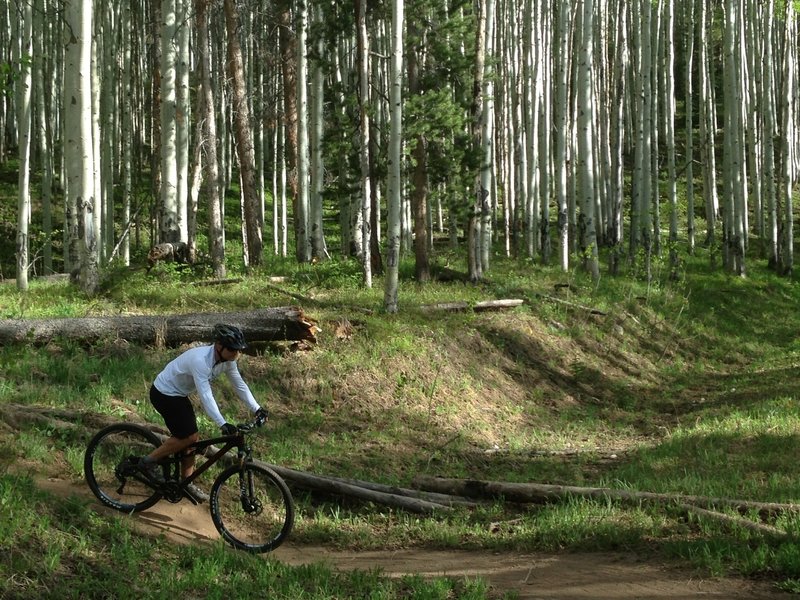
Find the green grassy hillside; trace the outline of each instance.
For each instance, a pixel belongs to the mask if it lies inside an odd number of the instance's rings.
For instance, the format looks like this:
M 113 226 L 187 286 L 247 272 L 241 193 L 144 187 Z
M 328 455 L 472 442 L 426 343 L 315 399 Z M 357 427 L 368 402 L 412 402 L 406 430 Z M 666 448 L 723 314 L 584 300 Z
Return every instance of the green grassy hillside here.
M 271 410 L 272 419 L 255 452 L 271 462 L 316 473 L 409 485 L 416 474 L 575 485 L 777 502 L 800 501 L 796 457 L 800 449 L 798 393 L 798 285 L 751 266 L 749 279 L 732 279 L 706 268 L 703 254 L 686 262 L 681 280 L 668 282 L 604 277 L 598 286 L 578 274 L 497 259 L 483 284 L 437 283 L 422 287 L 403 279 L 399 315 L 381 313 L 382 279 L 370 291 L 360 287 L 357 264 L 337 261 L 299 268 L 273 259 L 263 271 L 229 285 L 194 287 L 191 274 L 160 265 L 152 271 L 119 269 L 108 277 L 99 296 L 88 300 L 67 283 L 35 281 L 23 296 L 9 282 L 0 286 L 0 315 L 4 318 L 72 317 L 85 315 L 219 311 L 297 304 L 322 327 L 316 346 L 295 352 L 286 344 L 265 345 L 241 360 L 241 367 L 256 396 Z M 64 429 L 8 416 L 5 410 L 0 457 L 0 501 L 12 522 L 0 528 L 0 545 L 15 551 L 0 553 L 0 574 L 7 592 L 39 597 L 65 576 L 83 586 L 99 586 L 141 577 L 143 587 L 187 569 L 171 591 L 207 590 L 206 573 L 212 564 L 222 579 L 245 578 L 244 587 L 269 585 L 291 598 L 291 586 L 310 580 L 338 591 L 310 597 L 342 597 L 345 589 L 386 589 L 385 598 L 405 593 L 424 582 L 368 580 L 318 570 L 300 571 L 217 549 L 178 548 L 140 536 L 124 521 L 97 515 L 84 501 L 65 502 L 35 488 L 36 477 L 82 478 L 82 450 L 92 428 Z M 629 550 L 695 565 L 707 573 L 735 573 L 770 578 L 790 590 L 800 578 L 800 556 L 792 539 L 778 540 L 738 527 L 690 516 L 673 506 L 627 506 L 611 501 L 573 500 L 545 505 L 491 505 L 426 519 L 347 499 L 297 492 L 300 514 L 292 541 L 353 548 L 423 547 L 539 551 Z M 158 421 L 145 396 L 151 379 L 180 348 L 152 348 L 113 339 L 87 346 L 55 340 L 45 346 L 9 345 L 0 347 L 0 406 L 31 405 Z M 455 300 L 475 301 L 499 298 L 523 298 L 522 308 L 478 313 L 423 310 L 424 305 Z M 795 537 L 800 527 L 795 515 L 781 514 L 768 522 Z M 220 387 L 220 402 L 228 418 L 243 417 L 229 389 Z M 152 571 L 131 573 L 137 561 L 163 558 Z M 458 597 L 488 597 L 485 589 L 458 590 Z M 204 435 L 215 433 L 208 420 L 201 420 Z M 451 588 L 424 597 L 453 597 Z M 266 277 L 278 274 L 286 278 L 279 284 Z

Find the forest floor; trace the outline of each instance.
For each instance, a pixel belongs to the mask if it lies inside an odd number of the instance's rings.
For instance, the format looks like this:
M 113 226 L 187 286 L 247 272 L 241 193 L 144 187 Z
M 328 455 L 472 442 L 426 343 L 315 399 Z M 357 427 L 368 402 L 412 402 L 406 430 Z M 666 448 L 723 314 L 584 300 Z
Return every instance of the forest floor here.
M 390 578 L 413 574 L 426 576 L 479 577 L 488 582 L 494 594 L 513 594 L 521 600 L 557 599 L 630 600 L 710 598 L 759 600 L 790 597 L 789 593 L 779 592 L 772 583 L 732 577 L 703 578 L 694 571 L 630 553 L 618 552 L 564 553 L 559 554 L 412 549 L 381 551 L 351 551 L 316 545 L 299 545 L 288 542 L 267 556 L 292 565 L 323 562 L 335 569 L 379 570 Z M 137 530 L 146 534 L 160 536 L 178 544 L 208 544 L 220 539 L 205 505 L 195 506 L 188 502 L 175 503 L 162 502 L 134 517 Z M 117 514 L 99 505 L 84 483 L 48 477 L 37 482 L 42 489 L 59 496 L 74 496 L 95 503 L 99 512 Z

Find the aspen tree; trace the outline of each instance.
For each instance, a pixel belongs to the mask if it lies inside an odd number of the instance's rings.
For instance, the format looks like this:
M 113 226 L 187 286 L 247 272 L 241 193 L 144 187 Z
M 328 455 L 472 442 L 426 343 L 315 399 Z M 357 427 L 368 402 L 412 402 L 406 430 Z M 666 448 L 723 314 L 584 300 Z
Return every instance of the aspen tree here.
M 539 205 L 541 212 L 538 231 L 534 233 L 534 238 L 538 237 L 542 264 L 550 264 L 552 249 L 550 235 L 550 207 L 552 182 L 553 178 L 551 174 L 552 167 L 553 98 L 552 94 L 553 62 L 553 49 L 555 41 L 553 34 L 554 9 L 550 3 L 536 0 L 539 10 L 539 22 L 543 33 L 539 38 L 539 46 L 537 53 L 540 57 L 540 73 L 537 78 L 538 92 L 538 126 L 537 130 L 538 144 L 538 152 L 531 151 L 530 161 L 537 160 L 537 164 Z M 531 193 L 536 193 L 536 188 L 529 186 Z M 536 214 L 533 221 L 536 227 Z M 532 139 L 531 149 L 534 143 Z
M 649 184 L 651 193 L 649 204 L 651 222 L 651 250 L 647 254 L 648 265 L 647 270 L 649 280 L 652 276 L 651 255 L 661 256 L 661 195 L 659 182 L 660 170 L 659 128 L 660 122 L 659 117 L 664 113 L 661 107 L 660 90 L 663 86 L 663 79 L 664 73 L 661 62 L 663 42 L 662 19 L 664 0 L 658 0 L 653 12 L 651 7 L 651 35 L 647 41 L 651 49 L 650 73 L 646 80 L 650 82 L 650 125 L 651 129 L 649 154 L 651 163 Z
M 308 128 L 307 48 L 308 30 L 308 11 L 306 0 L 300 0 L 297 6 L 296 20 L 297 24 L 296 81 L 297 116 L 297 128 L 296 132 L 297 148 L 297 157 L 296 161 L 297 169 L 297 195 L 294 215 L 296 234 L 296 256 L 299 263 L 308 263 L 311 258 L 310 240 L 308 235 L 309 221 L 309 181 Z
M 133 181 L 133 114 L 134 110 L 133 71 L 133 56 L 132 49 L 136 32 L 132 25 L 131 2 L 124 2 L 121 9 L 120 22 L 120 27 L 123 32 L 131 32 L 131 35 L 121 35 L 121 48 L 122 58 L 121 62 L 120 95 L 119 105 L 121 114 L 120 142 L 121 146 L 122 198 L 122 222 L 124 230 L 123 237 L 120 241 L 120 255 L 124 266 L 130 266 L 130 255 L 131 205 Z
M 621 245 L 623 240 L 624 170 L 624 143 L 625 135 L 624 117 L 625 97 L 627 89 L 626 82 L 628 77 L 629 59 L 627 37 L 627 15 L 626 0 L 620 0 L 617 7 L 615 41 L 616 54 L 611 83 L 614 89 L 615 102 L 611 112 L 609 144 L 613 149 L 611 164 L 610 216 L 608 238 L 611 248 L 609 270 L 612 275 L 617 275 L 622 253 Z
M 481 272 L 485 273 L 489 269 L 490 253 L 492 241 L 492 214 L 491 209 L 494 190 L 493 176 L 495 155 L 494 138 L 495 105 L 494 96 L 494 70 L 491 65 L 494 58 L 495 15 L 495 0 L 482 0 L 486 5 L 486 37 L 485 54 L 490 60 L 484 62 L 484 68 L 488 69 L 483 78 L 484 91 L 482 95 L 483 104 L 481 127 L 481 149 L 480 190 L 479 195 L 481 199 L 480 216 L 480 252 Z
M 686 154 L 685 159 L 687 214 L 687 241 L 688 251 L 690 255 L 694 254 L 695 248 L 695 216 L 694 175 L 693 164 L 694 160 L 693 85 L 692 71 L 694 62 L 694 0 L 684 4 L 684 26 L 685 36 L 684 43 L 685 65 L 685 120 Z
M 71 33 L 66 47 L 64 85 L 64 105 L 70 111 L 65 116 L 65 131 L 64 148 L 66 159 L 68 190 L 67 206 L 71 207 L 75 216 L 76 234 L 77 263 L 72 263 L 73 273 L 77 274 L 82 290 L 93 295 L 99 282 L 97 258 L 97 235 L 92 223 L 92 213 L 94 209 L 94 163 L 92 113 L 91 76 L 92 46 L 91 41 L 93 4 L 91 0 L 71 0 L 66 3 L 64 13 L 68 29 Z
M 359 163 L 361 175 L 362 227 L 362 254 L 363 280 L 365 287 L 372 288 L 371 241 L 371 188 L 372 184 L 369 163 L 370 131 L 369 106 L 370 102 L 369 85 L 369 39 L 367 31 L 367 0 L 355 0 L 358 55 L 359 96 Z M 424 236 L 420 243 L 425 243 Z
M 177 52 L 175 44 L 176 24 L 176 0 L 161 0 L 161 12 L 162 24 L 160 32 L 161 51 L 160 76 L 161 87 L 160 94 L 161 167 L 160 222 L 159 241 L 175 243 L 181 241 L 180 220 L 178 211 L 177 128 L 176 112 L 177 108 L 176 75 Z
M 226 276 L 225 253 L 219 179 L 217 148 L 217 134 L 214 96 L 211 84 L 211 47 L 209 39 L 208 14 L 210 0 L 194 0 L 195 10 L 195 21 L 197 33 L 197 50 L 199 55 L 200 95 L 202 99 L 199 103 L 198 118 L 202 119 L 203 125 L 204 142 L 203 146 L 207 202 L 209 251 L 213 273 L 216 278 L 222 279 Z
M 300 235 L 298 231 L 301 221 L 298 217 L 299 213 L 297 205 L 298 201 L 298 158 L 299 154 L 298 143 L 298 93 L 300 89 L 297 80 L 297 70 L 300 60 L 298 49 L 299 43 L 295 33 L 297 29 L 292 22 L 292 10 L 293 0 L 276 0 L 275 6 L 278 17 L 278 24 L 283 96 L 282 100 L 284 137 L 283 144 L 284 148 L 283 155 L 286 161 L 287 189 L 293 206 L 295 239 L 299 241 Z M 301 260 L 299 252 L 304 249 L 298 248 L 298 260 L 303 263 L 307 260 L 304 252 Z
M 471 114 L 472 124 L 472 142 L 475 149 L 482 148 L 482 132 L 483 112 L 485 108 L 483 99 L 484 87 L 487 33 L 487 2 L 480 2 L 476 30 L 476 49 L 473 73 L 473 88 Z M 470 281 L 476 282 L 482 279 L 483 275 L 481 255 L 481 215 L 483 204 L 485 200 L 484 195 L 488 195 L 488 190 L 484 190 L 481 186 L 481 176 L 480 172 L 475 176 L 473 203 L 468 222 L 468 269 Z
M 41 33 L 34 37 L 33 67 L 35 108 L 38 122 L 38 132 L 37 136 L 42 175 L 41 185 L 42 203 L 42 231 L 44 235 L 44 243 L 42 251 L 42 273 L 47 274 L 53 273 L 52 238 L 52 211 L 54 162 L 52 141 L 54 128 L 50 118 L 50 105 L 49 88 L 44 85 L 47 62 L 46 56 L 50 55 L 52 43 L 50 32 L 53 26 L 46 22 L 47 4 L 45 0 L 36 0 L 33 16 L 33 30 Z
M 792 196 L 795 170 L 794 165 L 796 148 L 795 143 L 795 129 L 796 123 L 795 114 L 796 88 L 797 84 L 795 71 L 796 57 L 796 32 L 794 12 L 791 2 L 786 2 L 784 40 L 782 118 L 782 176 L 784 211 L 784 227 L 782 261 L 782 273 L 791 274 L 793 270 L 793 201 Z
M 775 9 L 774 0 L 767 0 L 762 9 L 762 13 L 764 21 L 764 49 L 762 66 L 763 72 L 763 87 L 762 94 L 763 117 L 760 135 L 763 140 L 762 167 L 767 218 L 766 229 L 766 250 L 768 265 L 772 268 L 777 269 L 780 261 L 779 250 L 778 218 L 775 181 L 774 143 L 776 123 L 776 116 L 773 72 L 774 18 Z
M 708 44 L 707 6 L 708 0 L 698 0 L 699 23 L 698 30 L 699 52 L 698 60 L 699 84 L 700 97 L 699 102 L 700 134 L 703 151 L 702 169 L 706 222 L 706 234 L 705 243 L 710 249 L 710 258 L 712 267 L 715 263 L 716 249 L 716 224 L 718 217 L 718 200 L 716 168 L 716 120 L 714 92 L 711 80 Z
M 311 192 L 310 197 L 311 253 L 313 259 L 324 260 L 329 258 L 323 230 L 323 199 L 324 181 L 323 138 L 324 118 L 323 114 L 324 100 L 324 75 L 322 65 L 324 46 L 322 36 L 318 34 L 315 43 L 315 57 L 312 63 L 311 92 L 311 110 L 310 139 L 311 161 Z M 321 24 L 323 20 L 322 8 L 318 6 L 315 10 L 315 22 Z
M 749 0 L 742 7 L 742 28 L 745 29 L 743 44 L 740 50 L 742 54 L 742 70 L 746 69 L 748 78 L 742 78 L 746 85 L 744 91 L 746 98 L 746 109 L 747 159 L 748 171 L 751 175 L 750 180 L 750 202 L 755 220 L 754 229 L 763 243 L 765 231 L 763 196 L 763 180 L 760 157 L 762 153 L 761 125 L 762 113 L 760 91 L 763 87 L 761 62 L 760 58 L 763 54 L 763 25 L 756 2 Z M 748 211 L 745 211 L 745 220 L 748 216 Z M 745 232 L 750 228 L 745 227 Z
M 598 250 L 597 246 L 595 213 L 594 164 L 592 125 L 594 114 L 594 102 L 592 91 L 594 11 L 591 0 L 583 0 L 581 18 L 581 39 L 578 69 L 579 74 L 577 91 L 578 103 L 578 152 L 577 157 L 578 163 L 579 191 L 581 202 L 580 226 L 584 265 L 595 281 L 599 279 Z
M 667 153 L 667 167 L 669 215 L 669 258 L 673 277 L 678 266 L 678 255 L 677 251 L 678 235 L 678 212 L 675 146 L 675 116 L 676 110 L 674 72 L 674 8 L 672 0 L 668 0 L 665 6 L 664 39 L 665 44 L 664 93 L 664 113 L 666 126 L 665 133 L 665 142 Z M 686 106 L 687 112 L 691 113 L 691 106 Z
M 16 253 L 17 265 L 16 282 L 18 291 L 28 291 L 29 257 L 29 228 L 31 207 L 30 188 L 30 179 L 31 167 L 30 160 L 32 113 L 33 25 L 33 10 L 31 2 L 24 2 L 18 8 L 15 15 L 18 25 L 17 31 L 19 40 L 14 43 L 16 64 L 20 71 L 16 84 L 16 97 L 19 164 L 18 216 L 17 221 Z
M 725 264 L 729 271 L 741 276 L 745 275 L 744 256 L 744 225 L 743 221 L 744 203 L 744 170 L 741 135 L 742 126 L 740 108 L 742 100 L 740 89 L 740 56 L 736 51 L 737 44 L 743 43 L 739 38 L 740 24 L 739 0 L 726 0 L 726 11 L 724 27 L 724 45 L 725 121 L 724 142 L 725 172 L 724 187 L 726 208 L 725 213 Z
M 402 102 L 403 58 L 404 0 L 392 0 L 391 41 L 390 83 L 390 123 L 389 156 L 388 163 L 389 171 L 387 197 L 388 209 L 386 276 L 385 281 L 384 306 L 388 313 L 398 312 L 400 246 L 401 242 L 402 148 L 402 128 L 403 106 Z
M 180 241 L 188 243 L 190 235 L 194 236 L 194 232 L 189 233 L 188 207 L 189 197 L 189 158 L 191 119 L 190 87 L 189 74 L 191 58 L 190 53 L 189 4 L 192 0 L 176 0 L 176 77 L 175 81 L 176 87 L 176 156 L 177 190 L 176 203 Z
M 642 97 L 641 148 L 641 192 L 639 198 L 639 208 L 640 220 L 638 224 L 640 229 L 645 261 L 645 270 L 647 281 L 652 280 L 653 226 L 652 220 L 651 201 L 653 190 L 653 181 L 657 174 L 652 173 L 653 159 L 652 139 L 653 131 L 653 89 L 652 38 L 646 33 L 652 29 L 652 13 L 651 0 L 642 0 L 641 10 L 642 28 L 643 34 L 640 41 L 642 47 L 640 64 L 642 81 L 641 90 Z
M 262 265 L 263 255 L 263 235 L 260 217 L 260 197 L 256 188 L 255 158 L 250 107 L 247 98 L 243 54 L 239 38 L 240 22 L 239 12 L 236 4 L 237 0 L 224 0 L 225 18 L 227 34 L 227 60 L 228 74 L 232 87 L 231 91 L 237 154 L 242 188 L 244 219 L 244 228 L 247 244 L 247 264 L 252 267 Z
M 555 134 L 553 163 L 556 172 L 555 183 L 555 193 L 558 210 L 557 223 L 561 269 L 565 272 L 569 269 L 569 246 L 568 209 L 568 176 L 569 154 L 568 144 L 569 116 L 568 87 L 570 67 L 570 31 L 572 24 L 571 2 L 561 2 L 559 11 L 558 26 L 557 80 L 555 106 L 556 111 L 554 127 Z

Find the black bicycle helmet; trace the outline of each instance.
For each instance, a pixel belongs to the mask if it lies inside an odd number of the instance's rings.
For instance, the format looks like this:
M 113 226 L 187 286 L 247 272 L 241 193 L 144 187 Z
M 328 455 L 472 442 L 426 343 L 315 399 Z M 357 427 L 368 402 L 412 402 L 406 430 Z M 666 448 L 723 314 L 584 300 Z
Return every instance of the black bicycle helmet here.
M 242 331 L 238 328 L 234 326 L 225 324 L 218 324 L 214 326 L 213 331 L 214 340 L 220 343 L 226 348 L 233 350 L 244 350 L 247 346 Z

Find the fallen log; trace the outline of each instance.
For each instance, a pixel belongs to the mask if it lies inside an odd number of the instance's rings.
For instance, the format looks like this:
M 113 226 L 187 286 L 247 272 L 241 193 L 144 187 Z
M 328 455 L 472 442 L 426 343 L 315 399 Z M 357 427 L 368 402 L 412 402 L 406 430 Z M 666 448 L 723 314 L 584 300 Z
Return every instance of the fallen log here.
M 495 300 L 479 301 L 471 304 L 464 301 L 447 302 L 425 305 L 421 305 L 420 309 L 427 312 L 432 312 L 436 311 L 445 312 L 455 312 L 471 310 L 478 312 L 515 308 L 524 304 L 524 300 L 520 299 L 499 299 Z
M 329 477 L 313 475 L 313 474 L 255 460 L 255 463 L 271 468 L 286 480 L 300 487 L 314 491 L 335 494 L 357 498 L 383 505 L 406 510 L 410 512 L 427 514 L 438 511 L 451 511 L 451 506 L 418 498 L 414 498 L 394 493 L 387 493 L 343 482 Z
M 36 319 L 0 319 L 0 344 L 6 345 L 16 343 L 44 344 L 56 338 L 83 343 L 92 343 L 102 339 L 124 339 L 135 343 L 173 346 L 198 341 L 211 341 L 213 325 L 222 322 L 238 326 L 242 329 L 248 342 L 287 341 L 304 341 L 315 342 L 318 329 L 315 321 L 307 317 L 299 307 L 276 307 L 243 312 L 159 315 L 108 316 L 76 318 Z
M 754 522 L 744 518 L 709 510 L 688 504 L 680 504 L 679 507 L 687 513 L 716 521 L 728 526 L 739 527 L 749 530 L 769 538 L 773 538 L 777 541 L 784 541 L 791 537 L 789 533 L 772 526 Z
M 331 477 L 315 475 L 311 473 L 293 469 L 255 459 L 254 464 L 270 468 L 288 482 L 307 490 L 357 498 L 383 505 L 401 509 L 416 513 L 429 513 L 439 510 L 451 510 L 451 506 L 419 498 L 414 498 L 394 493 L 389 493 L 352 484 Z M 163 441 L 167 438 L 162 429 L 146 425 L 152 431 Z M 215 446 L 210 446 L 204 450 L 204 456 L 211 456 L 220 449 Z M 234 456 L 229 460 L 235 460 Z
M 518 483 L 461 479 L 451 479 L 426 476 L 418 476 L 412 481 L 415 488 L 429 491 L 472 498 L 502 498 L 508 501 L 523 503 L 544 503 L 574 497 L 602 499 L 612 499 L 636 503 L 648 502 L 688 504 L 708 508 L 725 507 L 744 512 L 755 510 L 763 517 L 786 512 L 800 512 L 800 505 L 788 503 L 771 503 L 734 499 L 675 494 L 631 491 L 608 488 L 586 487 L 531 483 Z

